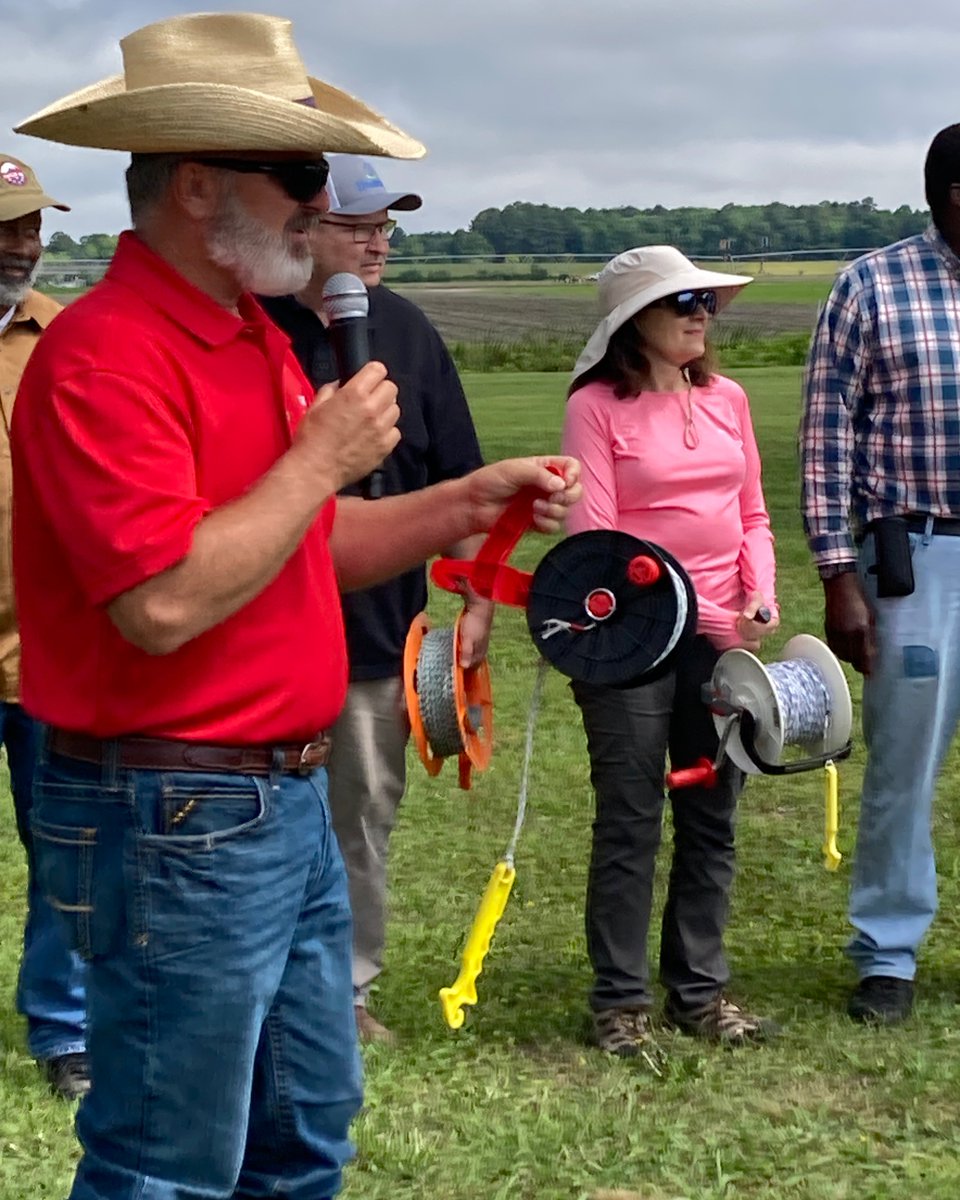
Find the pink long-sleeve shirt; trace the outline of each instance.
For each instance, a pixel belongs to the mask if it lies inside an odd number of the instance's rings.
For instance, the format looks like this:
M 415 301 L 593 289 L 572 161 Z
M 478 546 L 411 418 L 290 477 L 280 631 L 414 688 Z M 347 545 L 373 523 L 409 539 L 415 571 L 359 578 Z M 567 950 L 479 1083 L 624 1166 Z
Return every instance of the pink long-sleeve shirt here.
M 565 525 L 569 534 L 591 529 L 618 529 L 662 546 L 678 559 L 690 576 L 698 597 L 698 630 L 721 650 L 741 644 L 735 624 L 749 594 L 759 590 L 768 606 L 775 609 L 775 565 L 772 534 L 762 489 L 760 460 L 745 392 L 735 381 L 715 375 L 706 387 L 693 387 L 690 398 L 698 443 L 693 450 L 683 443 L 687 393 L 643 392 L 633 398 L 617 399 L 609 383 L 593 382 L 575 392 L 568 401 L 563 432 L 563 452 L 577 457 L 582 465 L 583 499 L 571 510 Z

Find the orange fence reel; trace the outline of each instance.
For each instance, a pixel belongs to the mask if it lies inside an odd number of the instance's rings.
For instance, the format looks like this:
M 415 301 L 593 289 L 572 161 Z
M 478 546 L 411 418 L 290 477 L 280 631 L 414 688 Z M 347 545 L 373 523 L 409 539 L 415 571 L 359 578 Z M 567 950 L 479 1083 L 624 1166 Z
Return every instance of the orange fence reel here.
M 472 769 L 485 770 L 492 756 L 493 719 L 492 690 L 488 664 L 484 661 L 475 667 L 465 668 L 460 665 L 460 616 L 452 630 L 433 629 L 426 613 L 420 613 L 412 622 L 405 643 L 403 669 L 405 698 L 414 742 L 423 765 L 431 776 L 437 776 L 446 757 L 458 756 L 458 785 L 465 790 L 470 790 Z

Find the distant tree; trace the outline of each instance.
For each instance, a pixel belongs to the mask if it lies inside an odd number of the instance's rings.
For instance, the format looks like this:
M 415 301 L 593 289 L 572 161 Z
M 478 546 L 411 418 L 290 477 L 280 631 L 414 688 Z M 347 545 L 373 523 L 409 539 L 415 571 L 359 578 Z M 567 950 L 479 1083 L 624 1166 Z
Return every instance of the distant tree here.
M 456 255 L 490 256 L 493 252 L 493 248 L 490 242 L 480 233 L 470 230 L 458 229 L 453 235 L 451 240 L 450 253 Z
M 77 257 L 108 260 L 112 258 L 118 239 L 117 235 L 110 235 L 102 233 L 81 236 L 79 250 Z
M 44 250 L 48 254 L 70 259 L 81 257 L 82 253 L 79 245 L 68 235 L 60 230 L 52 234 Z
M 399 241 L 396 240 L 396 234 L 391 244 L 392 246 L 392 254 L 413 257 L 417 257 L 421 256 L 425 253 L 421 237 L 417 234 L 406 235 Z
M 730 202 L 717 209 L 689 206 L 675 208 L 623 206 L 608 209 L 559 207 L 516 201 L 501 209 L 487 208 L 477 213 L 466 229 L 408 234 L 398 228 L 393 245 L 396 257 L 486 255 L 502 261 L 517 256 L 543 256 L 561 259 L 568 255 L 588 255 L 602 261 L 634 245 L 671 244 L 693 257 L 718 255 L 721 241 L 732 245 L 733 255 L 757 254 L 774 255 L 809 250 L 863 249 L 880 246 L 922 231 L 929 219 L 929 213 L 903 205 L 894 211 L 879 209 L 872 196 L 858 200 L 793 206 L 778 202 L 762 205 L 740 205 Z M 111 259 L 117 240 L 114 235 L 88 234 L 75 241 L 59 231 L 52 236 L 47 250 L 56 257 Z

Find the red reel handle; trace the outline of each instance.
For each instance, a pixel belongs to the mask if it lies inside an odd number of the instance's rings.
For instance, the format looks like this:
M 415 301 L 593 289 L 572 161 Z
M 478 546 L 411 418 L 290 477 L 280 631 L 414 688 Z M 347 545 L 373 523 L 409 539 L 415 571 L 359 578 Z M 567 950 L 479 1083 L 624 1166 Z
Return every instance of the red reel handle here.
M 679 789 L 696 786 L 711 788 L 716 786 L 718 777 L 713 763 L 708 759 L 701 756 L 693 767 L 685 768 L 669 772 L 666 776 L 666 783 L 669 789 Z

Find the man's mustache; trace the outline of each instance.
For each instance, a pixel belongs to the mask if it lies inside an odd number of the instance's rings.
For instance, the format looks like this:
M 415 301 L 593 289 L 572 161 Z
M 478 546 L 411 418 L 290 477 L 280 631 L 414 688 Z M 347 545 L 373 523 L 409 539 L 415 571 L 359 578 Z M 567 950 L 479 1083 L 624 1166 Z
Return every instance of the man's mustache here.
M 35 258 L 22 258 L 10 256 L 0 256 L 0 270 L 16 270 L 31 271 L 38 260 Z

